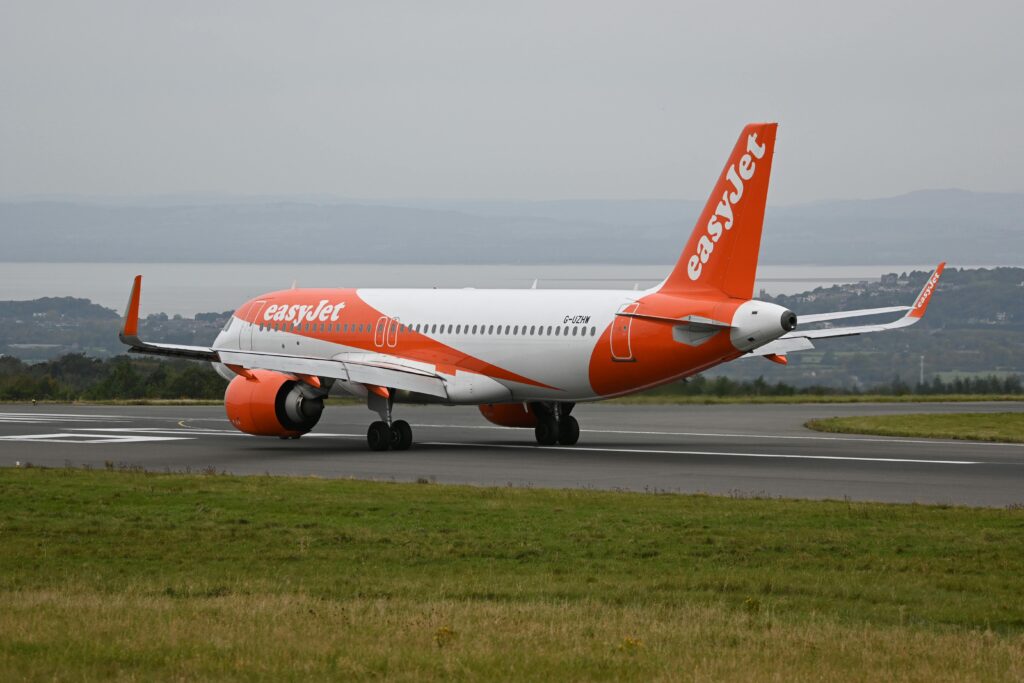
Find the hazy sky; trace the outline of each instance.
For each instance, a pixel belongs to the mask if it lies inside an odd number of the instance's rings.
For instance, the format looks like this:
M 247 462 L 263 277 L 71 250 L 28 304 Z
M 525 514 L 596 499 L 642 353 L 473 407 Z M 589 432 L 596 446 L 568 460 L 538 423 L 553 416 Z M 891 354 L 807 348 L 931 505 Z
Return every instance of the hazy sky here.
M 171 193 L 326 194 L 357 198 L 705 198 L 743 123 L 773 119 L 781 123 L 770 201 L 774 203 L 891 195 L 917 189 L 953 187 L 990 191 L 1024 191 L 1024 2 L 679 2 L 601 1 L 235 2 L 59 2 L 2 0 L 0 15 L 0 194 L 146 195 Z

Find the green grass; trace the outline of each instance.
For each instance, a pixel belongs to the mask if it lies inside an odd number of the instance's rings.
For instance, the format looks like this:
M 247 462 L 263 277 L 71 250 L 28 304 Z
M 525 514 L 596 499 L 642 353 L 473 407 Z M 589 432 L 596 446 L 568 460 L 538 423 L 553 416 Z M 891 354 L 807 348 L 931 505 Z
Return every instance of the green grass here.
M 842 394 L 775 396 L 738 396 L 647 394 L 643 393 L 599 402 L 626 405 L 675 405 L 698 404 L 804 404 L 827 403 L 916 403 L 969 402 L 988 401 L 1015 402 L 1024 401 L 1024 395 L 1014 394 L 913 394 L 898 395 L 878 394 Z M 38 404 L 127 405 L 183 406 L 196 405 L 201 406 L 222 405 L 223 401 L 219 399 L 120 399 L 116 400 L 63 401 L 41 400 Z M 355 398 L 339 397 L 329 397 L 328 405 L 361 405 L 363 401 Z M 9 401 L 8 403 L 31 403 L 31 401 Z
M 809 404 L 818 403 L 911 403 L 922 402 L 929 403 L 995 401 L 1024 401 L 1024 395 L 1016 394 L 905 394 L 901 395 L 883 394 L 844 394 L 773 396 L 726 396 L 704 395 L 637 394 L 608 400 L 607 403 L 648 405 L 665 404 Z
M 829 432 L 871 434 L 879 435 L 972 440 L 981 441 L 1024 443 L 1024 411 L 1001 413 L 914 414 L 815 419 L 806 423 L 807 428 Z
M 1024 673 L 1024 508 L 986 509 L 404 484 L 261 477 L 197 476 L 0 468 L 0 680 L 303 679 L 794 680 L 1020 680 Z

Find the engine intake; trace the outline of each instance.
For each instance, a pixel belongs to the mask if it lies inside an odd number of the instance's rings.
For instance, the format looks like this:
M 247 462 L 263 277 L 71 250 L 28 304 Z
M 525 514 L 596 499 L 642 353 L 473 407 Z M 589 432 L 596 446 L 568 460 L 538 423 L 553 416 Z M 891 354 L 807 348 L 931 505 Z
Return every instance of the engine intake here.
M 320 419 L 323 409 L 323 394 L 288 375 L 267 370 L 251 370 L 248 377 L 236 376 L 228 385 L 225 395 L 225 410 L 233 426 L 245 433 L 264 436 L 297 437 L 310 431 Z

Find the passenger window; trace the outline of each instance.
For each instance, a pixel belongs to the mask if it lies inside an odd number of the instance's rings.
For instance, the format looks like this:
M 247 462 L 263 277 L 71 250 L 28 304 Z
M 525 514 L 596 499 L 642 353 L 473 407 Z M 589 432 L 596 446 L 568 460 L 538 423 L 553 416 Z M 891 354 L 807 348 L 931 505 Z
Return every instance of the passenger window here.
M 508 335 L 510 333 L 510 329 L 511 329 L 509 325 L 506 325 L 504 330 L 504 334 Z
M 477 325 L 473 325 L 472 328 L 472 334 L 476 334 L 477 332 L 478 327 Z
M 513 328 L 513 332 L 512 333 L 513 335 L 518 334 L 519 328 L 519 326 L 518 325 Z
M 560 328 L 556 327 L 554 329 L 555 336 L 559 336 L 560 334 Z
M 572 331 L 572 336 L 577 336 L 578 328 L 575 326 L 573 326 Z
M 592 327 L 591 330 L 591 336 L 596 336 L 596 327 Z
M 565 326 L 563 332 L 564 337 L 569 335 L 569 327 L 567 326 Z
M 535 334 L 535 326 L 531 326 L 530 329 L 529 333 L 531 336 Z

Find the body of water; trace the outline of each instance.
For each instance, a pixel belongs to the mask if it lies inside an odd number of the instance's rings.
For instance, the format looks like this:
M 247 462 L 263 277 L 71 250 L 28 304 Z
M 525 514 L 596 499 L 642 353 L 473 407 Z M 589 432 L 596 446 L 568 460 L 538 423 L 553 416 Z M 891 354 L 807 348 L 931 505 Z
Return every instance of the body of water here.
M 539 288 L 624 289 L 647 288 L 659 283 L 670 270 L 670 265 L 456 265 L 237 263 L 0 263 L 0 300 L 25 300 L 51 296 L 75 296 L 121 311 L 126 304 L 133 276 L 143 274 L 142 314 L 162 312 L 190 317 L 199 312 L 231 310 L 259 293 L 291 287 L 293 282 L 302 287 L 438 287 L 529 288 L 536 278 Z M 763 289 L 772 294 L 791 294 L 835 284 L 877 280 L 884 273 L 932 269 L 934 264 L 920 265 L 857 266 L 760 266 L 755 291 Z

